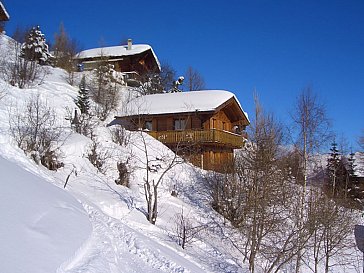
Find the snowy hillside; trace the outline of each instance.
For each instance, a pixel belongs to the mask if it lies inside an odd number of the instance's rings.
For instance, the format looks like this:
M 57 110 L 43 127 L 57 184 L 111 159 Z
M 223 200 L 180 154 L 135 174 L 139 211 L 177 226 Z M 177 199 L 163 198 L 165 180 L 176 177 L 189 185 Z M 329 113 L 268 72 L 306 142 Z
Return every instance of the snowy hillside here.
M 52 185 L 43 178 L 26 170 L 15 163 L 0 157 L 0 169 L 2 176 L 2 186 L 0 202 L 2 221 L 0 228 L 0 240 L 1 244 L 0 257 L 0 272 L 55 272 L 60 265 L 72 257 L 75 253 L 91 235 L 92 227 L 87 215 L 80 203 L 65 191 Z
M 215 272 L 220 273 L 249 272 L 249 264 L 233 244 L 243 236 L 232 229 L 228 222 L 213 210 L 203 179 L 205 172 L 175 157 L 174 153 L 157 140 L 142 132 L 127 132 L 127 144 L 120 146 L 112 140 L 112 127 L 106 127 L 113 118 L 113 112 L 104 122 L 98 121 L 95 125 L 92 138 L 77 133 L 71 128 L 70 115 L 74 111 L 78 88 L 67 83 L 67 74 L 63 70 L 49 67 L 49 73 L 41 84 L 27 89 L 20 89 L 0 80 L 0 85 L 3 95 L 0 101 L 0 168 L 3 185 L 0 194 L 0 208 L 3 219 L 0 229 L 0 272 L 78 273 L 83 272 L 103 273 L 172 272 L 184 273 Z M 50 171 L 21 150 L 12 136 L 10 125 L 14 121 L 14 117 L 23 116 L 27 108 L 27 103 L 36 97 L 55 112 L 55 125 L 61 129 L 58 151 L 59 161 L 63 164 L 56 170 Z M 158 217 L 154 226 L 145 218 L 147 209 L 144 188 L 145 181 L 159 181 L 158 198 Z M 183 250 L 179 244 L 177 227 L 182 213 L 190 227 L 199 230 Z M 119 174 L 117 166 L 119 162 L 125 163 L 129 170 L 130 178 L 128 187 L 115 184 Z M 103 164 L 97 168 L 88 160 L 95 146 L 98 153 L 103 156 Z M 121 90 L 121 97 L 129 98 L 129 91 L 126 87 Z M 256 267 L 256 272 L 263 272 L 264 261 Z M 177 162 L 169 171 L 168 164 L 172 158 Z M 302 272 L 312 272 L 308 266 L 302 265 Z M 288 264 L 281 272 L 291 272 Z M 80 81 L 82 75 L 76 75 L 76 83 Z M 340 268 L 333 272 L 342 272 Z
M 76 106 L 74 102 L 78 89 L 67 84 L 65 71 L 59 69 L 49 68 L 50 72 L 43 83 L 30 89 L 18 89 L 0 80 L 0 84 L 5 95 L 0 102 L 0 147 L 2 179 L 5 186 L 1 192 L 1 211 L 5 217 L 1 229 L 1 237 L 2 250 L 0 258 L 0 272 L 163 272 L 241 272 L 242 269 L 221 243 L 218 231 L 207 236 L 203 234 L 183 250 L 177 243 L 175 236 L 176 215 L 183 210 L 189 217 L 194 225 L 203 225 L 218 216 L 209 209 L 206 201 L 183 197 L 177 198 L 171 196 L 171 191 L 176 190 L 192 196 L 198 195 L 195 191 L 200 171 L 183 162 L 171 170 L 162 182 L 159 195 L 159 216 L 155 226 L 148 222 L 145 215 L 146 210 L 143 189 L 145 170 L 143 159 L 144 154 L 135 143 L 122 148 L 111 141 L 110 129 L 105 126 L 111 119 L 99 124 L 95 130 L 97 140 L 103 144 L 101 148 L 108 151 L 109 156 L 106 161 L 104 174 L 95 168 L 86 157 L 91 148 L 92 140 L 71 130 L 70 121 L 66 119 Z M 61 160 L 64 166 L 56 171 L 50 171 L 41 165 L 37 165 L 32 158 L 19 149 L 10 134 L 9 123 L 12 116 L 22 115 L 28 101 L 38 96 L 45 105 L 56 111 L 56 125 L 63 128 L 62 141 L 60 148 Z M 146 135 L 137 133 L 130 138 L 136 143 L 141 136 L 147 143 L 150 155 L 155 158 L 175 155 L 161 143 Z M 128 158 L 132 168 L 130 188 L 114 184 L 117 177 L 116 164 L 119 160 Z M 159 172 L 150 174 L 157 177 Z M 67 188 L 63 188 L 67 179 Z M 206 217 L 210 213 L 212 218 Z

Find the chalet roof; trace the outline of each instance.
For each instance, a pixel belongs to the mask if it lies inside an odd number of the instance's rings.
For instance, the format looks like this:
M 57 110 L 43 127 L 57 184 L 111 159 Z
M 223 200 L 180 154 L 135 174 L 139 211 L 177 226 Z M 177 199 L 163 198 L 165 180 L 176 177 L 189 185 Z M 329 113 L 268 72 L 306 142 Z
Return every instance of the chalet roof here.
M 0 2 L 0 21 L 5 21 L 9 20 L 10 17 L 1 1 Z
M 147 95 L 139 97 L 131 101 L 120 113 L 119 117 L 142 115 L 157 115 L 166 114 L 200 112 L 214 112 L 220 109 L 226 103 L 232 100 L 235 101 L 242 115 L 244 115 L 249 122 L 248 115 L 243 110 L 239 102 L 234 94 L 228 91 L 220 90 L 206 90 L 202 91 L 198 91 L 182 92 Z
M 77 54 L 76 59 L 89 59 L 103 57 L 112 58 L 116 58 L 126 56 L 130 56 L 140 54 L 148 51 L 149 50 L 151 51 L 160 69 L 160 64 L 158 59 L 151 46 L 146 44 L 133 44 L 131 50 L 130 48 L 129 50 L 127 45 L 119 46 L 115 46 L 99 48 L 95 48 L 82 51 Z

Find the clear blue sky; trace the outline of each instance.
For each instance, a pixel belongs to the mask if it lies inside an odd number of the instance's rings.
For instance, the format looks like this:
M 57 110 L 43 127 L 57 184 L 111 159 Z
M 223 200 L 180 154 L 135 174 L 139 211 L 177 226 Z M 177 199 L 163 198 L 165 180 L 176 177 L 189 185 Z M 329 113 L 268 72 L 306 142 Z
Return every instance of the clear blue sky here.
M 84 49 L 97 47 L 101 44 L 107 46 L 116 45 L 128 38 L 132 38 L 135 43 L 146 43 L 151 45 L 161 61 L 167 61 L 182 75 L 188 66 L 192 66 L 202 74 L 209 89 L 224 89 L 234 92 L 247 112 L 253 115 L 253 90 L 256 89 L 266 110 L 273 112 L 282 121 L 288 121 L 288 113 L 292 108 L 298 93 L 309 84 L 326 105 L 335 130 L 338 135 L 343 134 L 356 149 L 356 138 L 364 132 L 364 0 L 304 0 L 265 0 L 201 1 L 193 0 L 181 1 L 165 0 L 153 1 L 139 0 L 111 1 L 81 0 L 45 1 L 3 0 L 11 18 L 6 27 L 8 34 L 12 34 L 16 26 L 40 25 L 48 40 L 52 40 L 62 20 L 69 35 L 79 41 Z

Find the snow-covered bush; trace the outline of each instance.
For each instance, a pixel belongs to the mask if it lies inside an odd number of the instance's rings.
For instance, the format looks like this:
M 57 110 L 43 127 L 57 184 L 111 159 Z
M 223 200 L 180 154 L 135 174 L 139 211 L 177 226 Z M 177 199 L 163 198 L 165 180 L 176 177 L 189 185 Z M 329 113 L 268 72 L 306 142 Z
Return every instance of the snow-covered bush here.
M 93 142 L 90 147 L 90 150 L 87 156 L 87 157 L 91 164 L 95 166 L 100 173 L 105 174 L 106 172 L 105 162 L 111 157 L 111 155 L 108 150 L 105 150 L 100 147 L 99 143 L 95 140 L 93 140 Z
M 1 77 L 7 82 L 14 86 L 21 88 L 25 88 L 29 87 L 33 85 L 42 83 L 49 70 L 48 67 L 40 65 L 35 61 L 21 57 L 22 51 L 21 52 L 22 47 L 20 42 L 18 42 L 22 40 L 22 37 L 18 37 L 19 41 L 18 41 L 5 36 L 1 37 L 3 44 L 5 45 L 1 47 L 0 58 L 1 65 L 0 67 Z
M 42 102 L 39 94 L 36 96 L 31 98 L 26 104 L 22 113 L 18 112 L 15 114 L 9 113 L 10 132 L 18 147 L 31 156 L 38 164 L 40 163 L 49 169 L 54 170 L 62 166 L 62 163 L 58 161 L 59 156 L 57 152 L 61 144 L 62 131 L 61 127 L 56 125 L 56 116 L 55 111 L 48 107 L 46 103 Z
M 118 162 L 117 164 L 117 168 L 119 176 L 115 181 L 116 184 L 124 186 L 129 187 L 130 172 L 128 169 L 127 162 Z
M 112 140 L 113 142 L 122 146 L 127 146 L 130 140 L 130 132 L 128 131 L 124 128 L 120 126 L 115 126 L 110 129 L 110 131 L 112 136 Z

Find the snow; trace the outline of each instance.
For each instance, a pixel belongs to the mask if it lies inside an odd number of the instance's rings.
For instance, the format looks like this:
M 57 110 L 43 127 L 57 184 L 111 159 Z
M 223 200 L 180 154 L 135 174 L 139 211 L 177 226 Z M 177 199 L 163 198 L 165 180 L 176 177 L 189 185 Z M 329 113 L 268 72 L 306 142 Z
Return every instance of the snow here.
M 155 94 L 138 97 L 129 103 L 128 106 L 120 110 L 119 116 L 128 116 L 150 114 L 159 114 L 182 113 L 215 111 L 220 106 L 231 98 L 234 98 L 242 109 L 239 102 L 232 92 L 221 90 L 206 90 L 200 91 L 181 92 L 171 93 Z M 247 114 L 242 110 L 247 118 Z
M 105 127 L 108 121 L 95 125 L 94 138 L 100 144 L 99 151 L 107 153 L 104 172 L 99 171 L 86 159 L 93 141 L 88 137 L 75 133 L 70 128 L 70 121 L 65 119 L 74 109 L 78 88 L 66 83 L 67 73 L 60 69 L 50 68 L 50 73 L 41 84 L 28 89 L 20 89 L 10 86 L 0 79 L 0 88 L 6 94 L 0 101 L 0 167 L 2 186 L 0 193 L 0 212 L 3 217 L 0 227 L 0 272 L 23 273 L 27 272 L 88 273 L 136 273 L 142 272 L 155 273 L 159 272 L 198 273 L 202 272 L 235 273 L 249 272 L 247 264 L 243 262 L 243 257 L 226 238 L 239 238 L 224 220 L 211 207 L 201 179 L 204 172 L 188 163 L 182 162 L 169 171 L 161 183 L 159 190 L 158 218 L 155 225 L 150 225 L 145 216 L 146 207 L 143 190 L 146 173 L 146 156 L 142 148 L 144 139 L 148 152 L 148 160 L 174 157 L 173 151 L 143 132 L 130 132 L 129 145 L 122 147 L 111 141 L 110 128 Z M 50 171 L 37 164 L 16 146 L 9 132 L 9 116 L 21 112 L 26 102 L 37 93 L 57 114 L 57 124 L 64 129 L 65 138 L 60 148 L 61 158 L 65 166 L 55 171 Z M 187 109 L 213 110 L 235 95 L 227 91 L 216 90 L 168 94 L 164 94 L 168 99 L 163 107 L 158 99 L 154 105 L 156 109 L 182 110 Z M 177 244 L 175 236 L 175 216 L 183 210 L 194 225 L 202 225 L 206 227 L 185 250 Z M 116 185 L 117 172 L 116 165 L 120 161 L 127 162 L 131 170 L 130 187 Z M 167 163 L 160 161 L 161 170 L 148 175 L 157 180 Z M 178 198 L 171 196 L 172 189 L 178 191 Z M 81 74 L 76 74 L 76 84 L 81 78 Z M 67 188 L 62 188 L 68 178 Z M 303 267 L 303 273 L 311 271 Z M 165 98 L 156 94 L 154 98 Z M 122 92 L 129 92 L 126 87 Z
M 2 185 L 0 195 L 0 202 L 2 221 L 0 228 L 0 272 L 54 272 L 66 260 L 71 258 L 91 234 L 91 225 L 86 212 L 78 201 L 66 192 L 46 181 L 42 178 L 25 170 L 15 163 L 0 157 L 0 171 L 2 175 Z
M 144 155 L 137 144 L 122 148 L 111 141 L 110 130 L 105 123 L 98 126 L 94 132 L 103 149 L 108 150 L 110 156 L 107 160 L 105 174 L 99 172 L 86 158 L 92 142 L 89 138 L 70 131 L 70 122 L 64 118 L 76 107 L 74 102 L 78 89 L 66 83 L 67 73 L 60 69 L 50 68 L 50 73 L 41 84 L 28 89 L 20 89 L 10 86 L 0 79 L 0 85 L 6 94 L 0 101 L 0 156 L 5 157 L 0 160 L 3 185 L 0 208 L 3 218 L 0 235 L 2 247 L 0 261 L 0 272 L 57 272 L 61 273 L 92 272 L 119 273 L 140 272 L 222 272 L 217 268 L 227 268 L 226 272 L 242 272 L 242 267 L 235 262 L 231 262 L 230 258 L 221 247 L 220 239 L 208 240 L 212 235 L 202 235 L 206 239 L 198 238 L 195 244 L 184 250 L 177 244 L 173 236 L 174 216 L 183 208 L 191 214 L 197 223 L 206 221 L 205 213 L 216 215 L 213 211 L 195 209 L 193 205 L 171 196 L 171 189 L 190 188 L 198 179 L 199 170 L 189 164 L 184 163 L 172 170 L 161 184 L 159 206 L 160 214 L 155 226 L 150 224 L 145 217 L 145 202 L 143 192 L 143 184 L 145 173 Z M 60 149 L 61 157 L 64 167 L 54 171 L 50 171 L 37 164 L 16 146 L 9 133 L 9 116 L 19 113 L 29 99 L 37 95 L 58 114 L 57 124 L 64 128 L 65 138 Z M 133 169 L 130 188 L 119 186 L 113 182 L 117 176 L 116 161 L 128 159 Z M 175 155 L 168 148 L 148 135 L 143 135 L 150 150 L 150 157 L 155 158 Z M 137 143 L 137 138 L 142 137 L 139 133 L 130 137 Z M 69 180 L 66 189 L 62 188 L 68 176 Z M 151 177 L 159 177 L 156 172 Z
M 359 177 L 364 177 L 364 153 L 362 152 L 358 152 L 354 154 L 354 161 L 355 169 L 354 167 L 355 173 L 355 175 Z

